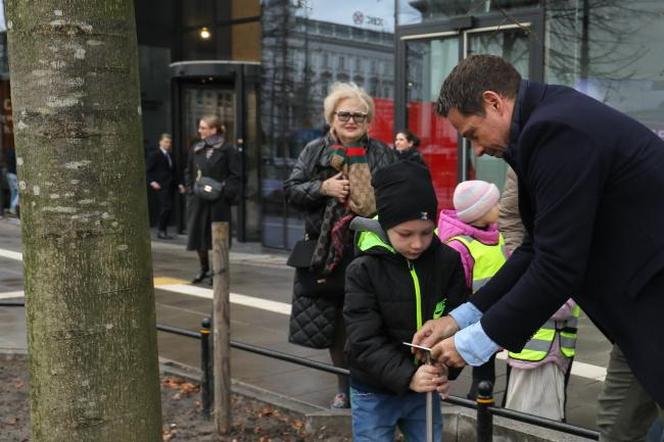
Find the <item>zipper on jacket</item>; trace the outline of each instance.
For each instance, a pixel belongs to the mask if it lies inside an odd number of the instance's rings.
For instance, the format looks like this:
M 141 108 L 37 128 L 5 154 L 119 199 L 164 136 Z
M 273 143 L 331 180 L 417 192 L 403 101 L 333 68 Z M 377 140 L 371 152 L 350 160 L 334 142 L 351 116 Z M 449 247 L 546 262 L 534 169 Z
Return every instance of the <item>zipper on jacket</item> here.
M 419 331 L 423 325 L 422 316 L 422 304 L 420 286 L 418 277 L 414 267 L 412 263 L 407 260 L 409 270 L 414 286 L 415 290 L 416 308 L 416 316 L 417 330 Z

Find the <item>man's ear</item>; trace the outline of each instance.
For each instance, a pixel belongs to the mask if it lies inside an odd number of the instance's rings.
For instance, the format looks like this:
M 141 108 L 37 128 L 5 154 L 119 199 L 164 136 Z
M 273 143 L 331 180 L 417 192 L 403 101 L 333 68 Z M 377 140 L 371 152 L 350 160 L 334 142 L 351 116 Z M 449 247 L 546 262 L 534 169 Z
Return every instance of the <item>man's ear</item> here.
M 499 112 L 502 112 L 504 105 L 502 96 L 496 92 L 489 90 L 482 92 L 483 101 L 484 99 L 484 104 L 487 109 L 493 109 Z

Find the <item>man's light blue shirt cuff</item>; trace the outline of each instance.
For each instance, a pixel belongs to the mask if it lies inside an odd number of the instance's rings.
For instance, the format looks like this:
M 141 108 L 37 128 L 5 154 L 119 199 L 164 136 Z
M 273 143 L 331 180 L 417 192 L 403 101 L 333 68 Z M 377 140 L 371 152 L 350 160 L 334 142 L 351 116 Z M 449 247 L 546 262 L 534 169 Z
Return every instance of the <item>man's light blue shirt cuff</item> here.
M 456 349 L 460 356 L 471 366 L 478 366 L 483 364 L 488 361 L 493 354 L 497 352 L 500 348 L 495 342 L 490 339 L 484 331 L 479 321 L 454 334 L 454 338 Z
M 453 317 L 460 329 L 464 329 L 470 325 L 476 323 L 481 319 L 482 315 L 481 311 L 474 306 L 471 302 L 465 302 L 465 303 L 456 308 L 448 314 Z

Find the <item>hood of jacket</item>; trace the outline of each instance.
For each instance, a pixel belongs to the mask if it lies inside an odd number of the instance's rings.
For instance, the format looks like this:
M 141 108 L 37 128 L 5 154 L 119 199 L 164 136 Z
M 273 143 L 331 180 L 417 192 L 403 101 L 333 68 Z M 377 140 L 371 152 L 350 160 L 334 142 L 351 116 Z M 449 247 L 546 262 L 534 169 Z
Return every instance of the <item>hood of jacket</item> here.
M 378 222 L 377 218 L 368 218 L 357 216 L 351 222 L 350 229 L 356 232 L 355 237 L 356 250 L 358 255 L 381 255 L 391 260 L 398 261 L 408 261 L 404 256 L 397 252 L 395 248 L 391 245 L 387 235 Z M 431 253 L 440 242 L 435 234 L 430 245 L 415 261 Z
M 472 237 L 487 245 L 496 245 L 499 241 L 499 231 L 496 223 L 490 225 L 485 229 L 475 227 L 460 220 L 457 216 L 455 210 L 442 210 L 440 214 L 438 226 L 438 236 L 443 243 L 455 236 L 459 236 L 463 235 Z

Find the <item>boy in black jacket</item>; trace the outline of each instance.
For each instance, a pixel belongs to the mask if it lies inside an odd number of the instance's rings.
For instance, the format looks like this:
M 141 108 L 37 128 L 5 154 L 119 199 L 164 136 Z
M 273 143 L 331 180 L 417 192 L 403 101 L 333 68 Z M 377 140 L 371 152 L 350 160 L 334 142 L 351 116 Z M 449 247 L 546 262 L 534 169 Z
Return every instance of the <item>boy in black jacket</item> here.
M 378 220 L 357 217 L 350 226 L 356 231 L 357 246 L 360 253 L 347 268 L 344 316 L 348 336 L 347 349 L 351 374 L 351 403 L 354 441 L 392 441 L 397 425 L 409 441 L 424 441 L 426 437 L 426 392 L 444 391 L 448 378 L 447 369 L 431 365 L 420 365 L 404 342 L 410 342 L 413 335 L 427 320 L 440 317 L 464 301 L 467 296 L 463 272 L 457 252 L 440 242 L 434 233 L 437 210 L 437 203 L 428 169 L 412 161 L 401 161 L 379 170 L 371 180 L 375 191 Z M 441 440 L 442 430 L 439 397 L 434 395 L 435 440 Z

